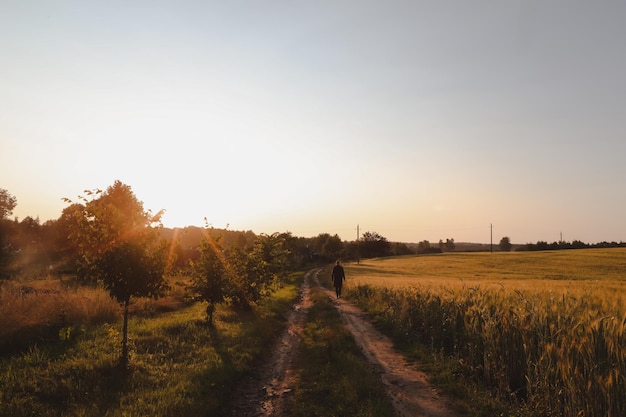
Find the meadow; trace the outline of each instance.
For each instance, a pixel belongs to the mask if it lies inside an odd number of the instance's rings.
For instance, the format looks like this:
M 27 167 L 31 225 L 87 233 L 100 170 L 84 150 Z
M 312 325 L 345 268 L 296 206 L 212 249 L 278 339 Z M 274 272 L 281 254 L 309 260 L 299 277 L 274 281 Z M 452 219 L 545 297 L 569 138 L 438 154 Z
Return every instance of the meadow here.
M 394 335 L 398 343 L 426 346 L 433 354 L 458 363 L 457 375 L 485 386 L 501 399 L 520 405 L 528 415 L 547 416 L 626 416 L 626 307 L 624 303 L 626 284 L 626 249 L 586 249 L 565 251 L 494 253 L 455 253 L 366 260 L 346 266 L 348 296 L 368 310 L 380 325 Z
M 121 335 L 121 307 L 101 289 L 82 287 L 73 288 L 54 280 L 6 282 L 0 287 L 0 408 L 0 416 L 176 416 L 213 416 L 228 415 L 233 388 L 268 351 L 271 343 L 284 328 L 286 313 L 290 308 L 302 281 L 302 274 L 294 274 L 280 288 L 251 311 L 241 311 L 225 305 L 217 308 L 214 328 L 207 326 L 203 303 L 185 301 L 184 284 L 172 282 L 173 291 L 167 296 L 156 301 L 140 299 L 133 303 L 130 324 L 131 361 L 128 369 L 118 366 Z

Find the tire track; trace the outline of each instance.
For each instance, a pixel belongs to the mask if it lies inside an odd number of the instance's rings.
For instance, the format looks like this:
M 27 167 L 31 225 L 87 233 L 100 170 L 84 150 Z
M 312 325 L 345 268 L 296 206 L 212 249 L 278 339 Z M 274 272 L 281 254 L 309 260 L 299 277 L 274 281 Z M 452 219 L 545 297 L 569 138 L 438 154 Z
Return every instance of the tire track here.
M 315 278 L 316 284 L 320 286 L 334 302 L 335 307 L 360 348 L 367 359 L 379 373 L 398 416 L 407 417 L 421 416 L 426 417 L 456 417 L 457 415 L 450 407 L 447 400 L 434 388 L 428 383 L 426 374 L 418 370 L 406 360 L 404 356 L 396 351 L 391 340 L 374 327 L 365 313 L 354 305 L 342 298 L 336 299 L 334 292 L 320 285 L 317 274 Z
M 301 287 L 299 299 L 290 312 L 286 328 L 282 335 L 272 349 L 272 356 L 258 368 L 256 373 L 238 388 L 234 396 L 232 417 L 282 417 L 284 413 L 283 406 L 284 398 L 291 393 L 293 388 L 297 383 L 297 377 L 294 371 L 294 361 L 302 337 L 308 310 L 311 305 L 309 294 L 311 277 L 320 270 L 312 270 L 306 273 Z
M 294 362 L 302 338 L 308 310 L 312 304 L 309 297 L 311 283 L 317 285 L 334 301 L 334 305 L 368 361 L 380 376 L 394 407 L 396 414 L 401 417 L 457 417 L 444 397 L 428 383 L 426 374 L 418 370 L 393 348 L 391 340 L 374 327 L 365 313 L 357 307 L 343 299 L 336 299 L 334 292 L 320 285 L 319 276 L 322 269 L 313 269 L 306 274 L 301 287 L 299 299 L 290 312 L 286 328 L 272 350 L 272 356 L 258 368 L 254 375 L 238 387 L 234 394 L 232 417 L 285 417 L 284 400 L 298 383 Z

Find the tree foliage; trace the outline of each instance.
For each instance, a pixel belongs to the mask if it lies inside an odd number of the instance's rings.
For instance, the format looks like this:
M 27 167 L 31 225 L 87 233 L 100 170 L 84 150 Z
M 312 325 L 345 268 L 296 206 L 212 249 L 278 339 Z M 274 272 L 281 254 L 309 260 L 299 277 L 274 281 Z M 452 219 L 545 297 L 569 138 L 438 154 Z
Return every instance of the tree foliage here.
M 506 236 L 502 238 L 499 243 L 499 247 L 501 251 L 511 251 L 512 247 L 512 244 L 509 237 Z
M 248 308 L 270 293 L 274 284 L 281 284 L 291 269 L 290 258 L 290 252 L 287 248 L 287 239 L 290 235 L 276 233 L 271 235 L 261 234 L 255 240 L 251 248 L 236 246 L 226 249 L 222 248 L 219 244 L 220 239 L 207 232 L 199 249 L 200 254 L 198 259 L 192 263 L 192 289 L 198 299 L 207 303 L 206 311 L 208 324 L 213 326 L 213 315 L 217 305 L 226 301 L 231 301 L 238 306 Z
M 383 236 L 376 232 L 366 231 L 362 236 L 359 242 L 360 255 L 365 258 L 379 257 L 388 256 L 390 251 L 390 244 L 388 240 Z
M 230 283 L 228 267 L 229 264 L 222 249 L 219 245 L 218 240 L 209 235 L 202 241 L 199 250 L 199 258 L 192 262 L 193 271 L 191 288 L 195 292 L 198 299 L 207 303 L 206 311 L 207 321 L 210 325 L 213 325 L 213 315 L 217 304 L 223 302 L 230 293 Z
M 432 246 L 428 240 L 423 240 L 418 243 L 417 250 L 417 254 L 421 254 L 442 253 L 442 248 L 441 244 L 437 247 Z
M 10 222 L 6 218 L 11 215 L 17 203 L 17 199 L 4 189 L 0 189 L 0 280 L 6 275 L 5 269 L 11 254 L 11 245 L 8 239 L 11 227 Z
M 326 233 L 322 233 L 311 239 L 311 251 L 317 257 L 327 261 L 333 261 L 338 259 L 345 255 L 345 249 L 344 244 L 337 234 L 333 235 Z
M 16 198 L 9 193 L 6 189 L 0 189 L 0 220 L 3 220 L 12 214 L 13 210 L 16 206 L 17 202 Z
M 143 203 L 136 198 L 130 187 L 117 181 L 104 192 L 85 190 L 86 196 L 80 196 L 81 204 L 65 199 L 70 205 L 64 213 L 72 245 L 77 251 L 79 265 L 78 272 L 84 281 L 98 282 L 109 291 L 110 295 L 124 305 L 124 322 L 121 360 L 124 364 L 128 364 L 128 309 L 131 297 L 157 297 L 165 293 L 168 288 L 164 275 L 166 268 L 166 246 L 159 241 L 154 225 L 159 225 L 160 213 L 154 216 L 143 208 Z

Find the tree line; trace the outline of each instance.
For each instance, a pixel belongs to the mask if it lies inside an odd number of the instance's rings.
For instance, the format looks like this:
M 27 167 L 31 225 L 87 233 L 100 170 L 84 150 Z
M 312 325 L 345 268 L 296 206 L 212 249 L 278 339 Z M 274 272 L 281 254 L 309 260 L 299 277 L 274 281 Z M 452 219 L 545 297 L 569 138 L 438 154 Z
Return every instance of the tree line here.
M 292 271 L 312 263 L 319 263 L 341 258 L 348 259 L 386 255 L 408 250 L 401 245 L 392 244 L 376 232 L 367 232 L 359 242 L 344 242 L 336 235 L 324 233 L 312 238 L 295 237 L 289 232 L 257 235 L 250 231 L 242 232 L 215 229 L 207 226 L 203 228 L 165 229 L 161 222 L 163 211 L 154 213 L 144 208 L 128 185 L 117 181 L 105 190 L 99 189 L 87 190 L 76 200 L 64 199 L 67 204 L 59 218 L 42 224 L 38 219 L 8 220 L 18 201 L 5 190 L 0 189 L 0 272 L 3 279 L 14 277 L 33 278 L 55 276 L 71 276 L 80 284 L 102 286 L 123 308 L 123 317 L 120 364 L 126 366 L 129 360 L 128 337 L 129 307 L 133 298 L 158 298 L 169 293 L 170 277 L 182 274 L 190 279 L 188 287 L 195 300 L 206 303 L 206 318 L 208 325 L 213 325 L 213 315 L 217 305 L 228 302 L 240 308 L 249 308 L 280 286 Z
M 138 228 L 137 221 L 144 228 L 153 229 L 159 239 L 167 242 L 170 267 L 179 270 L 189 268 L 191 263 L 200 257 L 201 242 L 209 236 L 226 252 L 233 253 L 237 250 L 251 252 L 259 236 L 252 231 L 238 231 L 208 227 L 165 228 L 159 223 L 162 212 L 154 214 L 144 210 L 142 203 L 137 199 L 129 186 L 118 182 L 106 190 L 87 190 L 75 201 L 64 199 L 68 205 L 58 219 L 43 222 L 29 215 L 21 220 L 9 218 L 17 204 L 17 199 L 4 189 L 0 189 L 0 279 L 18 275 L 37 276 L 72 274 L 78 271 L 80 264 L 77 260 L 84 258 L 80 251 L 95 243 L 77 242 L 80 226 L 92 231 L 102 227 L 108 222 L 111 227 L 129 227 Z M 287 232 L 277 234 L 275 238 L 281 240 L 287 254 L 287 265 L 292 268 L 301 268 L 314 263 L 330 262 L 340 258 L 347 261 L 367 258 L 428 253 L 454 250 L 454 239 L 447 239 L 436 246 L 425 240 L 416 244 L 390 241 L 376 231 L 366 231 L 357 241 L 344 241 L 337 234 L 323 233 L 313 237 L 299 237 Z M 115 219 L 107 208 L 119 199 L 127 201 L 120 203 L 119 213 Z M 98 237 L 84 234 L 83 239 L 94 239 Z M 128 224 L 120 224 L 121 218 L 127 218 Z M 112 230 L 107 230 L 105 236 L 111 237 Z M 136 213 L 128 212 L 134 208 Z

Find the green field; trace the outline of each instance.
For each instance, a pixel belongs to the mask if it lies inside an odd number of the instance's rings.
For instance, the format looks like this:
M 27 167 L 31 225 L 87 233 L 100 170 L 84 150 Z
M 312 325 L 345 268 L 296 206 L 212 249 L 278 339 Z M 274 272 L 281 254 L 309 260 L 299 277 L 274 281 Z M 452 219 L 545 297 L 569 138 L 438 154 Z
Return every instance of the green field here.
M 402 343 L 426 345 L 443 357 L 455 359 L 460 365 L 459 372 L 489 387 L 501 398 L 516 402 L 532 415 L 585 416 L 626 416 L 626 308 L 623 303 L 626 286 L 626 249 L 559 250 L 552 252 L 466 253 L 375 259 L 347 266 L 349 296 L 365 307 L 382 326 L 386 326 Z

